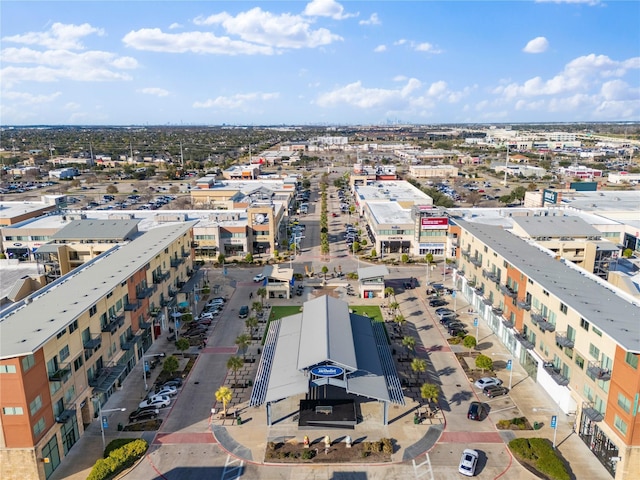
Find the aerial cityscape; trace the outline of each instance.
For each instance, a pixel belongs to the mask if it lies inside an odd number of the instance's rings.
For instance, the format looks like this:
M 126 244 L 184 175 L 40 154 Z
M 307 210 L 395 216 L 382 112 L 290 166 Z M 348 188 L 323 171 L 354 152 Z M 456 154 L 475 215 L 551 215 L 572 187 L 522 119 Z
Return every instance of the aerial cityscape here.
M 640 3 L 593 0 L 544 0 L 513 2 L 369 2 L 314 0 L 298 2 L 14 2 L 1 3 L 0 132 L 0 472 L 1 480 L 303 479 L 339 480 L 478 479 L 625 480 L 640 478 L 640 81 Z

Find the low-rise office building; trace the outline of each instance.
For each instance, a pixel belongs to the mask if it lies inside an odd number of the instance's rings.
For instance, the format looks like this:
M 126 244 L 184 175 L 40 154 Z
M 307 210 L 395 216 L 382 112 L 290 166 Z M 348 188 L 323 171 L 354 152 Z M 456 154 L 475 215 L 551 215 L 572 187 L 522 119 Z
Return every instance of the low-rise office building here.
M 458 168 L 453 165 L 440 164 L 438 165 L 411 165 L 409 168 L 409 175 L 416 179 L 431 178 L 441 178 L 458 177 Z
M 359 268 L 357 271 L 358 276 L 359 298 L 384 298 L 385 294 L 385 277 L 389 275 L 389 271 L 387 267 L 383 265 L 377 265 L 375 266 Z
M 454 279 L 455 285 L 469 300 L 481 319 L 491 328 L 529 375 L 547 391 L 564 414 L 575 417 L 576 432 L 616 479 L 632 478 L 640 466 L 640 425 L 634 408 L 640 389 L 640 338 L 637 333 L 640 322 L 640 306 L 637 299 L 563 259 L 556 259 L 553 253 L 521 238 L 500 227 L 453 218 L 459 233 L 459 257 Z
M 155 317 L 151 314 L 170 304 L 193 271 L 191 249 L 193 222 L 183 222 L 154 228 L 125 245 L 116 245 L 110 250 L 0 313 L 0 396 L 2 407 L 0 415 L 0 477 L 6 480 L 48 479 L 84 432 L 86 426 L 96 419 L 99 409 L 139 361 L 166 324 L 166 313 Z

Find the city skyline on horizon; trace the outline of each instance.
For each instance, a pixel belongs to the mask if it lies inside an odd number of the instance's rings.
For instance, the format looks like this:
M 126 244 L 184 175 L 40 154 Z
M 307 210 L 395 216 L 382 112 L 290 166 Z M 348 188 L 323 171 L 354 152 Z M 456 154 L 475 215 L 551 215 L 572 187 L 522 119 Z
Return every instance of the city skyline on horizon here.
M 4 125 L 93 126 L 295 126 L 599 123 L 632 123 L 640 121 L 640 33 L 637 28 L 640 3 L 593 0 L 535 0 L 520 2 L 414 2 L 309 0 L 285 2 L 174 2 L 153 3 L 145 1 L 125 2 L 2 2 L 0 107 Z

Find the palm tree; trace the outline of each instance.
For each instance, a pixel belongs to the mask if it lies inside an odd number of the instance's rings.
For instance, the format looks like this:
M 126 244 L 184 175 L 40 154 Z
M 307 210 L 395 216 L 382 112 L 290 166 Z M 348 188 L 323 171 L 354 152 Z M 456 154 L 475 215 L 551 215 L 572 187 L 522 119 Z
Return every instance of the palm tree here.
M 257 327 L 258 323 L 258 319 L 255 317 L 251 316 L 245 320 L 245 325 L 247 328 L 250 337 L 252 338 L 254 329 Z
M 395 301 L 395 291 L 393 287 L 387 287 L 384 289 L 384 293 L 385 297 L 389 297 L 391 301 L 391 297 L 393 297 Z
M 257 314 L 261 313 L 263 311 L 263 307 L 261 302 L 257 302 L 257 301 L 252 303 L 252 308 L 256 313 Z
M 410 336 L 405 336 L 402 340 L 402 345 L 407 349 L 407 353 L 413 352 L 415 348 L 416 343 L 416 339 L 414 337 Z
M 245 334 L 241 334 L 236 338 L 235 343 L 243 352 L 243 358 L 246 359 L 246 351 L 248 347 L 251 343 L 251 338 L 249 335 Z
M 418 379 L 418 377 L 420 373 L 424 373 L 426 371 L 427 363 L 426 365 L 426 360 L 419 358 L 414 358 L 412 362 L 411 363 L 411 367 L 415 374 L 416 372 L 416 382 Z
M 428 402 L 430 407 L 432 403 L 437 403 L 439 396 L 439 387 L 435 384 L 426 383 L 421 386 L 420 391 L 421 398 L 422 398 Z
M 231 401 L 232 397 L 232 391 L 228 387 L 222 386 L 215 392 L 216 401 L 223 403 L 223 416 L 226 417 L 226 410 L 227 404 Z
M 239 357 L 234 356 L 229 358 L 226 365 L 228 369 L 232 370 L 233 372 L 233 381 L 234 385 L 237 385 L 237 371 L 243 367 L 244 363 L 243 359 Z
M 399 308 L 399 303 L 395 301 L 389 303 L 389 309 L 390 307 L 393 311 L 394 314 Z
M 399 314 L 395 316 L 394 321 L 398 325 L 400 329 L 400 333 L 402 333 L 402 329 L 405 324 L 406 324 L 406 320 L 404 316 L 401 314 Z
M 267 291 L 265 287 L 261 287 L 257 289 L 256 294 L 261 298 L 261 302 L 263 309 L 264 307 L 264 300 L 267 295 Z

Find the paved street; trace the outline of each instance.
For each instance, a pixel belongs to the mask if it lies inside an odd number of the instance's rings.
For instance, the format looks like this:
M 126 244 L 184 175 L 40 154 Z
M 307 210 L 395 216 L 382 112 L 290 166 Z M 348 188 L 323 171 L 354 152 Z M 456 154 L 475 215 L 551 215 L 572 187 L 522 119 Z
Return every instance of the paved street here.
M 125 478 L 134 480 L 163 479 L 323 479 L 384 480 L 417 478 L 412 459 L 421 464 L 428 459 L 436 479 L 460 478 L 457 469 L 462 449 L 470 447 L 481 451 L 478 479 L 524 479 L 535 478 L 512 458 L 504 443 L 516 436 L 511 432 L 499 432 L 495 427 L 497 420 L 522 416 L 546 424 L 540 431 L 518 432 L 517 436 L 540 436 L 552 438 L 554 432 L 547 426 L 554 404 L 551 398 L 529 378 L 516 361 L 513 373 L 513 389 L 510 395 L 489 400 L 482 398 L 491 408 L 490 417 L 479 423 L 466 419 L 469 402 L 478 399 L 478 390 L 471 385 L 455 354 L 467 351 L 461 346 L 451 346 L 446 342 L 447 334 L 427 304 L 425 266 L 390 266 L 389 283 L 398 287 L 396 291 L 401 313 L 408 321 L 406 332 L 419 338 L 415 350 L 429 364 L 422 380 L 439 384 L 442 391 L 439 416 L 429 424 L 414 425 L 412 419 L 417 402 L 410 397 L 404 410 L 393 412 L 387 428 L 372 420 L 356 426 L 356 435 L 363 430 L 370 437 L 388 435 L 396 439 L 398 446 L 392 465 L 308 466 L 274 466 L 262 464 L 266 442 L 275 435 L 287 435 L 301 439 L 303 434 L 294 423 L 267 427 L 264 407 L 243 410 L 244 425 L 222 424 L 210 412 L 221 407 L 215 404 L 214 392 L 227 381 L 226 361 L 238 351 L 234 340 L 246 327 L 238 317 L 239 308 L 256 300 L 255 292 L 258 286 L 250 279 L 262 269 L 229 265 L 225 276 L 221 270 L 206 266 L 189 282 L 199 282 L 203 274 L 229 299 L 224 311 L 210 328 L 207 346 L 201 351 L 180 393 L 167 412 L 163 412 L 164 422 L 158 432 L 145 432 L 143 437 L 151 442 L 149 453 Z M 348 216 L 330 217 L 330 235 L 341 240 L 332 243 L 330 259 L 323 259 L 319 253 L 319 200 L 315 192 L 310 199 L 310 214 L 299 218 L 307 227 L 300 254 L 294 263 L 295 271 L 303 274 L 305 264 L 318 274 L 324 264 L 332 271 L 340 266 L 343 272 L 354 271 L 359 265 L 341 238 Z M 572 430 L 575 418 L 561 416 L 558 423 L 557 442 L 560 451 L 570 463 L 576 478 L 609 479 L 609 475 Z M 51 479 L 85 479 L 102 446 L 98 421 L 93 423 Z M 139 364 L 104 408 L 126 407 L 128 412 L 112 414 L 105 441 L 120 437 L 139 436 L 134 432 L 117 432 L 115 426 L 123 421 L 144 394 L 142 371 Z M 495 359 L 498 375 L 507 385 L 509 376 L 504 366 L 507 352 L 483 322 L 478 327 L 478 349 Z M 273 305 L 298 304 L 313 296 L 313 280 L 306 280 L 305 296 L 292 299 L 267 299 Z M 464 297 L 458 294 L 454 304 L 463 321 L 471 326 L 474 318 Z M 386 304 L 386 300 L 344 296 L 351 305 Z M 439 268 L 429 271 L 429 279 L 450 284 L 451 278 Z M 154 345 L 150 353 L 175 351 L 164 336 Z M 421 287 L 405 291 L 401 288 L 402 280 L 417 277 Z M 324 289 L 332 289 L 347 280 L 329 280 Z M 232 402 L 234 408 L 247 408 L 241 403 Z M 258 353 L 255 341 L 249 353 Z M 408 388 L 407 395 L 416 396 L 416 391 Z M 423 465 L 417 472 L 426 472 L 429 466 Z

